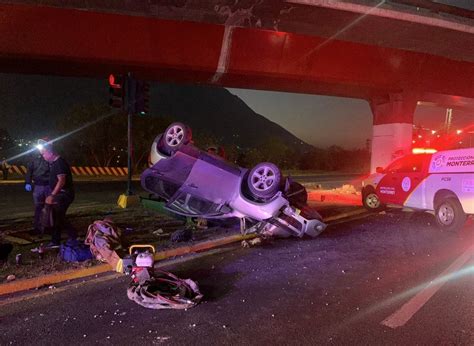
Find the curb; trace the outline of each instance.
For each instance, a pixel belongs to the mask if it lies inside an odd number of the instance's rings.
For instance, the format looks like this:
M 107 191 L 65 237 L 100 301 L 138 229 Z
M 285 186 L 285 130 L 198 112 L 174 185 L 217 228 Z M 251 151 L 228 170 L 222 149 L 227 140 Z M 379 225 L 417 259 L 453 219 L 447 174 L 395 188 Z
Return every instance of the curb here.
M 73 269 L 52 274 L 45 275 L 41 277 L 28 279 L 22 279 L 8 283 L 0 284 L 0 296 L 38 288 L 42 286 L 56 284 L 62 282 L 113 271 L 110 265 L 106 264 L 101 264 L 89 268 Z M 244 240 L 255 238 L 257 235 L 254 233 L 245 235 L 239 234 L 208 241 L 189 246 L 185 246 L 173 249 L 166 250 L 155 253 L 154 259 L 157 261 L 197 252 L 201 252 L 225 245 Z M 365 213 L 365 210 L 356 210 L 335 215 L 322 220 L 325 222 L 330 222 Z
M 345 218 L 354 216 L 366 213 L 368 213 L 367 210 L 363 209 L 358 209 L 360 210 L 356 210 L 338 214 L 336 215 L 330 216 L 324 219 L 323 221 L 326 223 L 333 221 L 335 221 L 340 220 Z

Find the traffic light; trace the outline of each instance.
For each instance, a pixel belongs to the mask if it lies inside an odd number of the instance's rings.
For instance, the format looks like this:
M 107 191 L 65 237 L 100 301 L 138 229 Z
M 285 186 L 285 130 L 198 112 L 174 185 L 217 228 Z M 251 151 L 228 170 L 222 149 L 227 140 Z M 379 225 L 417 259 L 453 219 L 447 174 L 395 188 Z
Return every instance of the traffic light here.
M 109 105 L 113 108 L 123 108 L 124 104 L 124 99 L 125 95 L 124 90 L 124 82 L 125 80 L 122 75 L 115 75 L 111 74 L 109 77 Z
M 148 82 L 144 81 L 137 81 L 136 83 L 135 102 L 135 113 L 136 113 L 143 116 L 149 113 L 150 88 L 150 84 Z
M 109 105 L 114 108 L 118 108 L 123 109 L 132 114 L 145 115 L 149 113 L 150 85 L 148 82 L 135 79 L 130 73 L 125 77 L 121 75 L 113 75 L 112 73 L 109 77 L 109 92 L 110 96 L 109 101 Z

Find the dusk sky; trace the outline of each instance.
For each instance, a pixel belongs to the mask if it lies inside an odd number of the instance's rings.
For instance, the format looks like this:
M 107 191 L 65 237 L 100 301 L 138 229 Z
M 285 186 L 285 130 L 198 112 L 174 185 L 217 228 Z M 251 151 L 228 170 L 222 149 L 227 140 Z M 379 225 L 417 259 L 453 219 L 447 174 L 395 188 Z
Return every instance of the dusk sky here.
M 234 94 L 238 96 L 256 112 L 277 123 L 308 143 L 320 147 L 326 147 L 334 144 L 348 148 L 359 147 L 364 147 L 366 140 L 372 136 L 372 117 L 370 108 L 367 102 L 363 100 L 315 95 L 264 91 L 237 89 L 228 89 Z
M 348 148 L 359 147 L 364 147 L 366 139 L 372 137 L 372 115 L 368 102 L 364 100 L 316 95 L 237 89 L 228 89 L 234 94 L 238 96 L 243 100 L 255 111 L 274 121 L 305 141 L 316 146 L 323 147 L 335 144 Z M 437 130 L 441 129 L 444 123 L 446 114 L 446 108 L 430 105 L 417 106 L 414 117 L 414 123 L 427 128 Z M 474 115 L 465 111 L 453 110 L 453 128 L 461 128 L 474 121 Z

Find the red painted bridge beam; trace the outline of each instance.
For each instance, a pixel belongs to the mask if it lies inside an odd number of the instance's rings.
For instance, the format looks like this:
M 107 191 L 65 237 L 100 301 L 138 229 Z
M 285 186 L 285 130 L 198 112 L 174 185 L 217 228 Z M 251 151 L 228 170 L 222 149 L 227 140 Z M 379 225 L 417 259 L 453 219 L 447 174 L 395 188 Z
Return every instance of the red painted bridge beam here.
M 76 10 L 24 5 L 0 5 L 0 68 L 2 72 L 15 72 L 106 77 L 109 73 L 131 71 L 151 80 L 213 84 L 225 86 L 312 93 L 367 98 L 377 95 L 414 89 L 420 91 L 474 97 L 474 64 L 426 54 L 340 41 L 325 42 L 325 38 L 255 29 L 226 27 L 217 25 Z

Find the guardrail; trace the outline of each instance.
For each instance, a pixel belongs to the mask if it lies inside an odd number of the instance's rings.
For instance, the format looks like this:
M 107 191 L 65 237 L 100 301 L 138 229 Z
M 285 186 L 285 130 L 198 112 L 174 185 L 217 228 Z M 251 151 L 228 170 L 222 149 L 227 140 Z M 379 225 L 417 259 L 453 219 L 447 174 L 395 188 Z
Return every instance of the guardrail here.
M 124 176 L 128 174 L 128 170 L 127 167 L 100 167 L 78 166 L 72 166 L 71 171 L 74 176 Z M 24 176 L 28 169 L 24 166 L 11 165 L 9 169 L 9 173 L 11 174 Z

